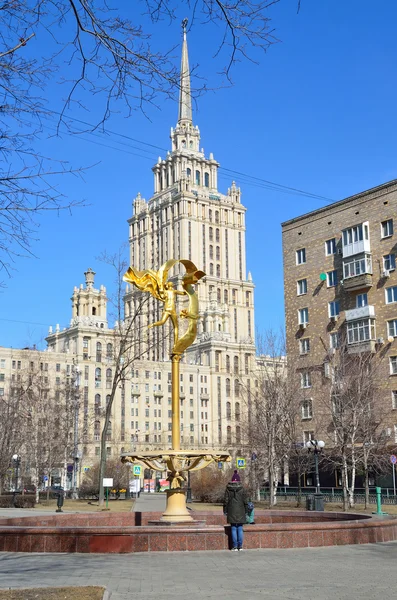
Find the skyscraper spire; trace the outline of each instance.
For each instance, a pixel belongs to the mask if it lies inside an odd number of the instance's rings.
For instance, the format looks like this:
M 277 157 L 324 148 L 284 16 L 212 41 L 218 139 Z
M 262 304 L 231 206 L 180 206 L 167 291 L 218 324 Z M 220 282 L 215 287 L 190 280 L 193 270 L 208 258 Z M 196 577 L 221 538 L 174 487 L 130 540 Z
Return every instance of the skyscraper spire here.
M 192 104 L 191 100 L 190 77 L 186 32 L 186 28 L 188 21 L 186 17 L 182 22 L 183 35 L 182 56 L 181 62 L 180 85 L 179 101 L 178 124 L 192 124 Z

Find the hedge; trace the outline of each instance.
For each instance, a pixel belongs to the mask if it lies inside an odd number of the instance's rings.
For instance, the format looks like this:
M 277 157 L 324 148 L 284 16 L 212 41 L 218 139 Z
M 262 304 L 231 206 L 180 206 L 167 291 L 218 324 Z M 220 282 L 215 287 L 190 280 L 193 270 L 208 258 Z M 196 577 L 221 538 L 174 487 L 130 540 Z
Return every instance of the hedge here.
M 14 507 L 21 508 L 33 508 L 35 505 L 35 495 L 19 495 L 19 494 L 15 496 L 15 505 L 14 503 L 14 499 L 13 495 L 4 495 L 0 496 L 0 508 L 10 508 Z

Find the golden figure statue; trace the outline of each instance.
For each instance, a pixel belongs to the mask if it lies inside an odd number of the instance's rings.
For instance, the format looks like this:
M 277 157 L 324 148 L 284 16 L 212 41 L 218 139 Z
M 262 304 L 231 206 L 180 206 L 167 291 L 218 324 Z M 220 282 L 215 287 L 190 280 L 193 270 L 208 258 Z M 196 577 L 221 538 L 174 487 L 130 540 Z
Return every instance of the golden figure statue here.
M 206 274 L 198 269 L 190 260 L 183 260 L 169 259 L 158 271 L 150 270 L 139 271 L 132 267 L 129 268 L 123 278 L 126 282 L 131 283 L 136 286 L 139 290 L 148 292 L 157 299 L 164 303 L 163 313 L 162 318 L 158 321 L 149 325 L 149 328 L 164 325 L 168 319 L 171 319 L 174 331 L 174 343 L 172 355 L 180 355 L 194 342 L 197 332 L 197 321 L 199 317 L 198 310 L 198 299 L 193 286 Z M 178 262 L 185 266 L 186 272 L 182 279 L 182 284 L 183 290 L 179 290 L 175 289 L 173 283 L 167 280 L 169 270 Z M 189 300 L 189 305 L 187 309 L 182 310 L 178 316 L 176 308 L 176 295 L 184 296 L 188 296 Z M 183 336 L 179 339 L 179 318 L 189 319 L 187 330 Z
M 171 318 L 174 331 L 174 342 L 171 354 L 172 386 L 172 449 L 162 452 L 158 450 L 141 453 L 123 453 L 120 459 L 124 462 L 141 462 L 151 469 L 159 471 L 167 470 L 170 488 L 167 492 L 167 509 L 160 520 L 170 522 L 188 522 L 193 520 L 186 507 L 186 501 L 182 482 L 186 480 L 184 472 L 199 470 L 216 461 L 230 462 L 231 458 L 227 453 L 212 453 L 208 450 L 194 451 L 184 451 L 180 450 L 181 435 L 180 412 L 180 376 L 179 371 L 181 355 L 194 342 L 197 332 L 197 323 L 199 316 L 198 298 L 193 286 L 206 274 L 188 260 L 169 259 L 157 272 L 151 269 L 139 271 L 131 266 L 122 279 L 127 282 L 132 284 L 141 291 L 149 293 L 164 304 L 162 316 L 160 320 L 149 325 L 149 327 L 162 326 Z M 169 271 L 177 263 L 181 263 L 187 271 L 182 278 L 182 290 L 175 289 L 174 284 L 167 280 Z M 188 307 L 182 310 L 177 315 L 176 299 L 178 295 L 187 297 L 189 301 Z M 179 338 L 179 318 L 188 320 L 186 331 Z

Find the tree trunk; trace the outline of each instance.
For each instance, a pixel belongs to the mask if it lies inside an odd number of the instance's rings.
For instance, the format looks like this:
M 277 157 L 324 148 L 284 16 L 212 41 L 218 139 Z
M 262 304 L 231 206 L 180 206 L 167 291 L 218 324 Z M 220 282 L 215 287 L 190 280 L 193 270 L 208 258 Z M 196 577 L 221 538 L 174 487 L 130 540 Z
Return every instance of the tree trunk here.
M 364 465 L 365 477 L 365 509 L 367 509 L 369 505 L 369 477 L 368 466 L 366 458 L 365 459 Z
M 346 511 L 348 510 L 348 469 L 346 457 L 343 453 L 342 458 L 342 473 L 343 495 L 343 510 Z

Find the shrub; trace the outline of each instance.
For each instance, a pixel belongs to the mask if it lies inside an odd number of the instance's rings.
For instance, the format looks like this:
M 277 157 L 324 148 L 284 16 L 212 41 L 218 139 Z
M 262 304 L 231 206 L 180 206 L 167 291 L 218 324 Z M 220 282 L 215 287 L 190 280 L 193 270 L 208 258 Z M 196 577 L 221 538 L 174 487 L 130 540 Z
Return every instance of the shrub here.
M 20 508 L 33 508 L 35 505 L 35 495 L 17 495 L 15 499 L 15 507 Z
M 0 497 L 0 508 L 9 508 L 13 507 L 13 496 L 11 495 L 3 495 L 1 496 Z
M 202 502 L 213 502 L 222 503 L 223 501 L 226 486 L 231 476 L 232 472 L 227 466 L 224 470 L 219 469 L 213 465 L 191 474 L 191 486 L 193 498 Z

